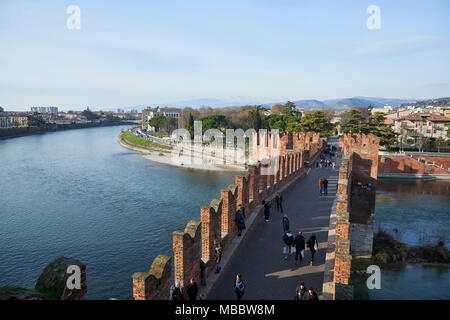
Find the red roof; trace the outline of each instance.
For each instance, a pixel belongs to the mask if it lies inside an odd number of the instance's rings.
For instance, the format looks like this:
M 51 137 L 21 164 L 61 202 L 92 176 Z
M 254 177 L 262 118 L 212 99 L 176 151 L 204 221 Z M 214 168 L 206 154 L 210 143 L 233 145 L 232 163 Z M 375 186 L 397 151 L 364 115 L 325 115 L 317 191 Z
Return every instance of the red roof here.
M 177 111 L 181 111 L 181 109 L 177 108 L 166 107 L 162 107 L 162 108 L 159 109 L 162 110 L 170 110 Z
M 415 114 L 410 114 L 406 116 L 394 119 L 395 120 L 400 120 L 419 121 L 424 120 L 434 122 L 450 122 L 450 119 L 447 117 L 439 115 L 428 113 L 413 113 Z

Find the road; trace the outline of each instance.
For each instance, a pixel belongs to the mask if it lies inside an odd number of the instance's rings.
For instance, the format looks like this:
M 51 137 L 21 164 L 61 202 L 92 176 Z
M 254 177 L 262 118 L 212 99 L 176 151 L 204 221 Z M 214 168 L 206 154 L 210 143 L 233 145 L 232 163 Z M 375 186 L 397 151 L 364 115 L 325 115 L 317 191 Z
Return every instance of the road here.
M 271 218 L 269 223 L 262 219 L 258 222 L 253 231 L 226 268 L 221 271 L 221 275 L 208 297 L 211 300 L 235 299 L 233 288 L 236 273 L 241 273 L 246 287 L 243 300 L 262 300 L 266 299 L 283 300 L 292 300 L 295 296 L 295 289 L 302 280 L 308 288 L 312 286 L 320 297 L 322 290 L 330 212 L 336 193 L 338 178 L 338 166 L 334 168 L 312 168 L 308 175 L 283 196 L 284 213 L 288 215 L 290 222 L 290 227 L 294 236 L 302 230 L 306 242 L 314 232 L 319 243 L 319 249 L 316 253 L 314 265 L 310 266 L 310 251 L 305 249 L 305 258 L 300 266 L 295 264 L 295 253 L 284 261 L 284 250 L 282 222 L 283 213 L 277 212 L 275 204 L 271 208 Z M 326 177 L 329 183 L 327 196 L 319 196 L 318 181 L 320 177 Z

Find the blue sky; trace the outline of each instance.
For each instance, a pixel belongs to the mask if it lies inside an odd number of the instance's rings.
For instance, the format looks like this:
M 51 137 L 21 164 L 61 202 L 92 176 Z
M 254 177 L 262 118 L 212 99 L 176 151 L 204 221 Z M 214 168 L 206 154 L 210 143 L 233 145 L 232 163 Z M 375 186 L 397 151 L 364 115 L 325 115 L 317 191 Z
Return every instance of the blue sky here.
M 414 1 L 351 1 L 289 0 L 167 1 L 42 1 L 0 0 L 0 105 L 9 110 L 28 110 L 31 105 L 55 105 L 66 109 L 82 110 L 88 105 L 95 109 L 169 102 L 203 98 L 214 98 L 238 103 L 341 98 L 361 95 L 398 98 L 426 98 L 450 96 L 450 2 L 446 0 Z M 368 5 L 378 5 L 381 10 L 381 30 L 369 30 L 366 26 Z M 67 7 L 73 4 L 81 8 L 81 30 L 67 30 Z

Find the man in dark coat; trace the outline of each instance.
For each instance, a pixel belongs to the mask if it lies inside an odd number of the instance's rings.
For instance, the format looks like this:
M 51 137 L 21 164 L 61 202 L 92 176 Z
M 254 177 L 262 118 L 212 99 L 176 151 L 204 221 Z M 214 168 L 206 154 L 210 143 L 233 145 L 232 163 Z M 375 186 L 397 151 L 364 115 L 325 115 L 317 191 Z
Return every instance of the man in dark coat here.
M 283 240 L 285 244 L 285 259 L 284 257 L 285 261 L 291 253 L 291 246 L 293 245 L 294 239 L 294 238 L 290 230 L 288 230 L 285 234 L 283 238 Z
M 304 251 L 305 247 L 305 240 L 302 234 L 302 232 L 299 232 L 297 236 L 296 236 L 294 240 L 294 244 L 296 248 L 295 261 L 296 264 L 299 257 L 300 263 L 301 263 L 303 258 L 303 254 L 305 254 L 301 251 Z
M 304 282 L 300 282 L 302 283 L 296 288 L 296 296 L 295 300 L 306 300 L 307 292 Z
M 189 298 L 189 300 L 196 300 L 198 292 L 198 287 L 195 281 L 191 278 L 189 283 L 187 287 L 187 294 Z
M 264 201 L 266 200 L 263 200 L 262 203 L 264 206 L 264 214 L 266 222 L 268 222 L 270 218 L 270 208 L 269 204 Z
M 183 296 L 181 292 L 180 285 L 180 281 L 176 281 L 176 282 L 171 295 L 171 300 L 183 300 Z
M 235 214 L 235 221 L 238 231 L 238 236 L 241 236 L 242 232 L 243 228 L 244 230 L 245 222 L 244 217 L 241 212 L 241 210 L 237 210 Z
M 308 294 L 306 296 L 306 300 L 319 300 L 317 295 L 312 287 L 308 290 Z
M 324 194 L 327 195 L 328 191 L 328 181 L 325 177 L 323 180 L 323 186 Z
M 286 233 L 289 229 L 289 220 L 286 214 L 285 213 L 282 220 L 283 232 Z
M 283 212 L 283 208 L 282 203 L 283 199 L 280 193 L 278 192 L 276 195 L 275 200 L 277 207 L 277 212 L 281 211 L 279 210 L 281 209 L 282 214 Z
M 246 218 L 245 211 L 245 207 L 241 204 L 240 203 L 239 207 L 242 215 L 244 219 Z

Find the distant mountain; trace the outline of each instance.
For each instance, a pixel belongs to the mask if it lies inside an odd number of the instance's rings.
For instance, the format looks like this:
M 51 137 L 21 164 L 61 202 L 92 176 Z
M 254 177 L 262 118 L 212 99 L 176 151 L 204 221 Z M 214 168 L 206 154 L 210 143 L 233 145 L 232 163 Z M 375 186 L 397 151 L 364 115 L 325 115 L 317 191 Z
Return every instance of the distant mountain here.
M 399 107 L 402 104 L 411 101 L 411 99 L 404 99 L 392 98 L 388 98 L 370 97 L 358 96 L 353 98 L 368 100 L 368 101 L 372 101 L 385 105 L 389 105 L 395 108 Z
M 154 108 L 158 106 L 163 107 L 163 106 L 172 107 L 183 108 L 187 107 L 196 108 L 204 107 L 219 108 L 236 106 L 253 105 L 257 105 L 261 104 L 261 105 L 267 107 L 271 107 L 268 105 L 264 105 L 258 102 L 254 101 L 235 102 L 231 102 L 218 99 L 209 99 L 205 98 L 203 99 L 196 99 L 165 103 L 155 103 L 130 107 L 125 107 L 125 109 L 136 109 L 139 111 L 141 111 L 147 107 L 151 107 Z
M 326 100 L 306 99 L 293 101 L 298 108 L 307 110 L 331 108 L 338 110 L 347 110 L 353 107 L 358 106 L 366 107 L 370 105 L 375 108 L 381 108 L 386 105 L 390 105 L 395 108 L 396 108 L 402 105 L 410 105 L 416 103 L 420 106 L 420 103 L 427 104 L 433 104 L 429 101 L 435 101 L 436 105 L 449 105 L 450 98 L 444 98 L 419 101 L 415 101 L 411 99 L 392 98 L 374 97 L 356 96 L 351 98 L 333 99 Z M 194 108 L 207 107 L 218 108 L 234 106 L 255 105 L 260 105 L 270 109 L 273 104 L 284 104 L 288 100 L 281 102 L 263 103 L 256 101 L 245 101 L 245 98 L 241 98 L 239 102 L 233 102 L 217 99 L 212 99 L 204 98 L 202 99 L 197 99 L 187 100 L 169 103 L 164 103 L 143 105 L 126 107 L 120 107 L 127 110 L 130 109 L 136 109 L 140 111 L 148 106 L 152 107 L 161 106 L 176 107 L 181 108 L 190 107 Z
M 370 105 L 375 108 L 379 108 L 384 107 L 384 104 L 373 100 L 369 100 L 361 97 L 362 98 L 353 97 L 355 98 L 348 98 L 336 100 L 325 100 L 324 103 L 335 109 L 342 110 L 350 109 L 351 108 L 357 106 L 361 106 L 366 107 Z
M 450 106 L 450 98 L 440 98 L 436 99 L 432 99 L 417 101 L 411 101 L 404 103 L 401 105 L 402 107 L 407 106 L 414 106 L 419 107 L 428 106 L 441 107 Z
M 308 110 L 309 109 L 323 109 L 328 107 L 328 105 L 321 101 L 313 99 L 305 99 L 307 100 L 303 100 L 293 101 L 293 103 L 298 107 L 296 108 Z

